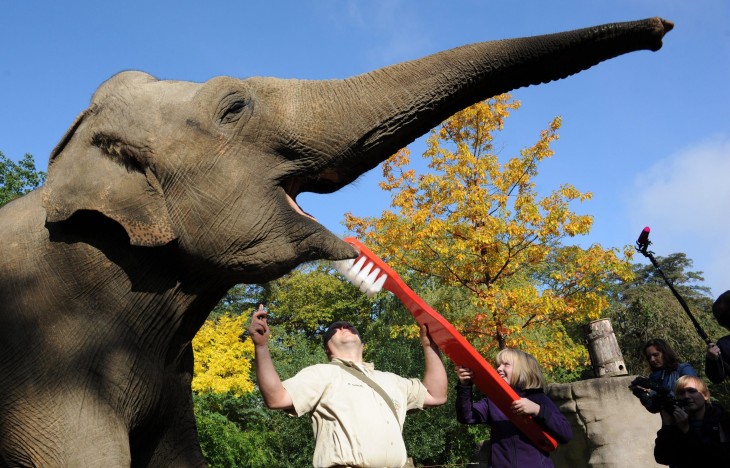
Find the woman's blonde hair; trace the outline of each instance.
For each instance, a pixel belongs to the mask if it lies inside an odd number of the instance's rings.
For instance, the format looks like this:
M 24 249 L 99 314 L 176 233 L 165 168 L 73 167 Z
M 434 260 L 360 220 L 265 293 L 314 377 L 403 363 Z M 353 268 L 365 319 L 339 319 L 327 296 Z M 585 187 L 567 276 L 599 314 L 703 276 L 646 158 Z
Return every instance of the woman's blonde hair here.
M 497 366 L 504 363 L 512 364 L 512 370 L 511 377 L 509 382 L 512 387 L 524 390 L 531 389 L 545 389 L 545 382 L 540 367 L 536 359 L 531 355 L 520 350 L 512 348 L 505 348 L 498 353 L 496 357 Z
M 705 398 L 706 404 L 711 405 L 710 394 L 709 390 L 707 386 L 703 380 L 698 377 L 689 375 L 686 375 L 679 377 L 675 384 L 674 393 L 676 398 L 677 393 L 682 390 L 686 389 L 689 385 L 693 385 Z

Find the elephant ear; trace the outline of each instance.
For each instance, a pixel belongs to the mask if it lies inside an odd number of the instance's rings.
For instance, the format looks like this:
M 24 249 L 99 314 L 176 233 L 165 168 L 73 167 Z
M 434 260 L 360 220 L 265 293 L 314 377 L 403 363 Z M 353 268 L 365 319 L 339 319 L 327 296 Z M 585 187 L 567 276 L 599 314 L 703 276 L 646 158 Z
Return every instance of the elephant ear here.
M 82 210 L 96 211 L 117 222 L 125 229 L 133 246 L 162 246 L 177 238 L 172 226 L 161 187 L 156 177 L 150 169 L 132 158 L 121 144 L 104 144 L 96 137 L 85 136 L 79 129 L 91 111 L 87 110 L 79 116 L 52 153 L 49 161 L 47 178 L 44 188 L 43 202 L 48 222 L 56 222 L 68 219 L 76 212 Z

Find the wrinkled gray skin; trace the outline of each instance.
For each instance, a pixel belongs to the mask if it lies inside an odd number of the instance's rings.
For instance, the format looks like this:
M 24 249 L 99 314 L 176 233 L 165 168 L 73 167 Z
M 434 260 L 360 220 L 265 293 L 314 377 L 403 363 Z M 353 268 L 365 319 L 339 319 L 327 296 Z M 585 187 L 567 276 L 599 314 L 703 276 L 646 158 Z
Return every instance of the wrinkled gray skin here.
M 355 251 L 300 210 L 294 201 L 299 192 L 331 193 L 346 185 L 460 109 L 505 91 L 567 77 L 611 57 L 637 50 L 658 50 L 671 24 L 658 18 L 535 37 L 473 44 L 342 80 L 320 81 L 217 77 L 205 83 L 160 81 L 142 72 L 122 72 L 103 84 L 51 154 L 46 185 L 0 209 L 0 466 L 204 466 L 192 412 L 190 381 L 193 367 L 191 340 L 223 293 L 238 282 L 260 283 L 277 278 L 302 262 L 318 259 L 334 260 L 355 257 Z

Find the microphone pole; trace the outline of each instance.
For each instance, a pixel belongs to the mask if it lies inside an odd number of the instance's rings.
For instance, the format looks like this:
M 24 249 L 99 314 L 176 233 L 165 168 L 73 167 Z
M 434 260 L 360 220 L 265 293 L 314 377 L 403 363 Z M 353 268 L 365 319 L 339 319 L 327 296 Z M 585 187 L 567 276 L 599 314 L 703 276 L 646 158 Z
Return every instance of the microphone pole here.
M 663 279 L 679 302 L 691 321 L 695 329 L 701 338 L 708 344 L 713 342 L 704 331 L 699 323 L 691 313 L 687 304 L 680 294 L 677 292 L 672 283 L 666 276 L 660 267 L 653 255 L 653 252 L 648 251 L 648 247 L 651 243 L 649 239 L 650 228 L 647 226 L 642 231 L 636 242 L 636 250 L 649 259 L 655 268 L 660 274 Z
M 699 323 L 691 313 L 688 306 L 682 296 L 678 293 L 669 279 L 667 278 L 654 257 L 653 252 L 648 251 L 648 247 L 651 243 L 648 238 L 651 229 L 647 226 L 643 230 L 636 242 L 636 250 L 649 258 L 653 265 L 660 274 L 690 319 L 699 336 L 704 340 L 707 345 L 714 342 L 708 336 L 702 328 Z M 719 359 L 726 376 L 730 375 L 730 364 L 724 361 L 721 355 Z

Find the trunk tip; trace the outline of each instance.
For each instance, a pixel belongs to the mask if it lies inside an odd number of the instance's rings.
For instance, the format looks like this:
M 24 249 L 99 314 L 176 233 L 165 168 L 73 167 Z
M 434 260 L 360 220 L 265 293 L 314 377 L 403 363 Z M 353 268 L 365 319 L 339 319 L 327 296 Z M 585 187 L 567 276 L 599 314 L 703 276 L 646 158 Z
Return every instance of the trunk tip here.
M 661 23 L 661 24 L 663 31 L 663 35 L 667 33 L 673 29 L 674 28 L 674 24 L 672 21 L 666 20 L 662 18 L 658 18 Z

